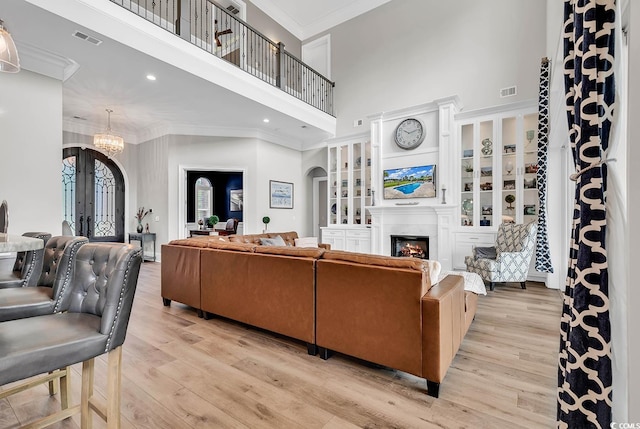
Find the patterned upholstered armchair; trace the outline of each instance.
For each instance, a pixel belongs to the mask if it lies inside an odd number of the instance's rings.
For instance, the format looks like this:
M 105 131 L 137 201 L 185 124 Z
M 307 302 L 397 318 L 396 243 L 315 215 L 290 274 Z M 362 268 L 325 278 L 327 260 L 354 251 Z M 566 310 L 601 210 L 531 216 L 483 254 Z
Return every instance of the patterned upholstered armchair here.
M 535 221 L 527 224 L 501 224 L 498 230 L 495 248 L 495 255 L 491 255 L 493 248 L 474 248 L 473 255 L 465 257 L 465 263 L 467 267 L 467 271 L 477 273 L 486 281 L 490 282 L 490 290 L 493 290 L 496 282 L 520 282 L 522 289 L 526 289 L 526 281 L 532 256 L 534 251 L 537 228 Z

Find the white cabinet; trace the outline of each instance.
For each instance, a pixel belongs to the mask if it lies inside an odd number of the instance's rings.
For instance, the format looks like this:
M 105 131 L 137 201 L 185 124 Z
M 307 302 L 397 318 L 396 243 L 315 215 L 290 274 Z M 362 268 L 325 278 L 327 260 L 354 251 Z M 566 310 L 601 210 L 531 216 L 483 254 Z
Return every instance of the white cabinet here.
M 329 146 L 328 154 L 329 176 L 328 215 L 328 225 L 365 225 L 371 223 L 371 217 L 365 207 L 371 205 L 372 201 L 371 170 L 371 144 L 366 141 L 349 141 Z
M 505 222 L 526 223 L 536 220 L 539 207 L 536 177 L 537 169 L 537 111 L 534 103 L 529 106 L 519 105 L 515 108 L 495 111 L 487 110 L 456 115 L 459 126 L 459 185 L 460 219 L 459 224 L 461 228 L 484 227 L 495 230 L 498 224 Z
M 340 227 L 326 227 L 322 228 L 321 242 L 323 243 L 330 244 L 332 250 L 342 250 L 363 253 L 371 253 L 371 232 L 370 228 L 362 227 Z

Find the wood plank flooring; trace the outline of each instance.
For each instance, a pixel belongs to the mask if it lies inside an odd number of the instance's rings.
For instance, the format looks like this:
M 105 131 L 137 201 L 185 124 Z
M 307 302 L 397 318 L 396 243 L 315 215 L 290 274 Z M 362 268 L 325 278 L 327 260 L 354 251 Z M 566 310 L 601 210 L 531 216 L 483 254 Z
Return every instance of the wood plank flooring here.
M 160 263 L 143 263 L 126 342 L 123 349 L 122 404 L 122 428 L 129 428 L 324 428 L 547 428 L 555 426 L 556 382 L 561 293 L 530 282 L 525 291 L 518 284 L 499 285 L 489 295 L 480 297 L 477 315 L 441 387 L 439 399 L 426 396 L 426 381 L 410 375 L 356 360 L 339 354 L 326 361 L 308 355 L 303 343 L 224 319 L 199 320 L 194 310 L 178 303 L 163 308 L 160 293 Z M 45 385 L 0 401 L 0 428 L 14 428 L 59 408 L 59 394 L 51 398 Z M 106 355 L 96 360 L 96 391 L 102 396 L 106 387 Z M 72 404 L 80 398 L 80 365 L 74 365 L 72 373 Z M 79 428 L 79 419 L 75 417 L 50 427 L 57 428 Z M 94 428 L 106 427 L 98 417 L 94 417 Z

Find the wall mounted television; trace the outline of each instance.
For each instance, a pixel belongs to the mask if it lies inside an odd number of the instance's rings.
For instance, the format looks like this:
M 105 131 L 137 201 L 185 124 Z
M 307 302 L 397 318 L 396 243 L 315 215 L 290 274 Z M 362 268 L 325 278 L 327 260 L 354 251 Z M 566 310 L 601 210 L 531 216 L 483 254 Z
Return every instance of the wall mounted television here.
M 435 198 L 437 186 L 436 181 L 436 165 L 423 165 L 412 167 L 389 169 L 383 171 L 383 186 L 384 190 L 383 197 L 385 199 L 433 198 Z

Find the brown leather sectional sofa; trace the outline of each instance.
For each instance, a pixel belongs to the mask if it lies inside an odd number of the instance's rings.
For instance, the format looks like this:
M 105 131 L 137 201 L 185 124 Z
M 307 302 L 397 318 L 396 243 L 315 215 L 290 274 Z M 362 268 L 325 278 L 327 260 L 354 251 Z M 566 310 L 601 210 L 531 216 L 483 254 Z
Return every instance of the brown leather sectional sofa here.
M 280 235 L 290 244 L 298 236 L 295 232 L 246 236 L 202 237 L 174 241 L 162 247 L 162 295 L 165 306 L 173 300 L 192 306 L 204 317 L 215 314 L 304 341 L 311 355 L 319 351 L 324 360 L 334 351 L 410 373 L 426 379 L 429 395 L 437 397 L 440 384 L 458 349 L 476 311 L 476 295 L 464 291 L 462 276 L 448 276 L 433 286 L 431 282 L 428 264 L 419 259 L 389 257 L 312 248 L 304 248 L 258 245 L 260 237 Z

